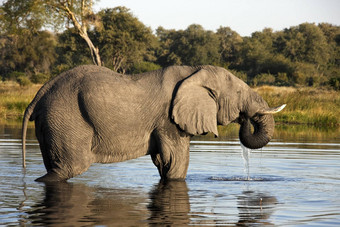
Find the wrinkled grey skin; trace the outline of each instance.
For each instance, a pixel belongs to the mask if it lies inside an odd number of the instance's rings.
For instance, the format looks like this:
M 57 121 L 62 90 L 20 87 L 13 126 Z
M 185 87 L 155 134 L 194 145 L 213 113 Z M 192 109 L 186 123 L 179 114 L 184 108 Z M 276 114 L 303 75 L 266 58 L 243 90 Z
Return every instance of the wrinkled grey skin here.
M 157 166 L 161 179 L 185 179 L 189 161 L 189 143 L 191 135 L 202 134 L 211 132 L 218 136 L 217 125 L 226 125 L 232 122 L 241 123 L 240 134 L 241 142 L 248 148 L 260 148 L 267 144 L 273 135 L 274 123 L 272 115 L 257 114 L 269 106 L 258 94 L 253 91 L 242 81 L 223 68 L 208 66 L 193 67 L 181 66 L 176 66 L 138 75 L 120 75 L 104 67 L 90 66 L 80 66 L 62 74 L 47 83 L 41 88 L 32 102 L 26 109 L 23 122 L 23 152 L 25 156 L 25 140 L 28 119 L 35 122 L 36 136 L 39 142 L 47 174 L 36 180 L 45 182 L 54 181 L 64 181 L 86 171 L 92 163 L 108 163 L 119 162 L 150 154 L 153 162 Z M 251 132 L 250 122 L 254 125 L 254 133 Z

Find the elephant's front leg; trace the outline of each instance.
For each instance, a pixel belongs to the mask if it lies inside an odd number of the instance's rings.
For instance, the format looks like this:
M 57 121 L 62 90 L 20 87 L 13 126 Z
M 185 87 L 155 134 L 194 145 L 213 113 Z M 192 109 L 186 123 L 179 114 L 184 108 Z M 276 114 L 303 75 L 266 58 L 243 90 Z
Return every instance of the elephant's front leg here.
M 158 130 L 154 132 L 153 137 L 155 147 L 150 153 L 153 162 L 157 167 L 160 175 L 163 180 L 184 180 L 186 176 L 188 168 L 189 162 L 189 155 L 190 137 L 184 133 L 178 131 L 178 130 L 175 126 L 170 129 L 168 127 L 167 130 Z

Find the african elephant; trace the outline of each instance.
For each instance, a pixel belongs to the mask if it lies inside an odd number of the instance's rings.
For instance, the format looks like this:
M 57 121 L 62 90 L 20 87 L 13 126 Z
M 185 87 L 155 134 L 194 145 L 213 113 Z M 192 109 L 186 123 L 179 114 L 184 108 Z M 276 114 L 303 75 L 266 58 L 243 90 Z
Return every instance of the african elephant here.
M 33 100 L 26 109 L 23 120 L 22 136 L 23 140 L 23 163 L 25 167 L 25 139 L 28 120 L 35 121 L 36 136 L 39 143 L 47 173 L 36 181 L 64 181 L 86 171 L 92 163 L 108 163 L 119 162 L 150 154 L 153 162 L 157 166 L 161 179 L 185 179 L 189 161 L 189 143 L 191 135 L 204 134 L 210 132 L 218 136 L 217 125 L 226 125 L 232 122 L 241 124 L 239 135 L 241 142 L 247 147 L 253 149 L 260 148 L 266 145 L 272 137 L 274 129 L 274 122 L 272 114 L 284 107 L 270 109 L 265 101 L 242 81 L 223 68 L 210 66 L 191 67 L 187 66 L 173 66 L 143 74 L 131 75 L 122 75 L 114 72 L 104 67 L 92 66 L 80 66 L 61 74 L 48 82 L 40 89 Z M 254 129 L 252 133 L 251 123 Z

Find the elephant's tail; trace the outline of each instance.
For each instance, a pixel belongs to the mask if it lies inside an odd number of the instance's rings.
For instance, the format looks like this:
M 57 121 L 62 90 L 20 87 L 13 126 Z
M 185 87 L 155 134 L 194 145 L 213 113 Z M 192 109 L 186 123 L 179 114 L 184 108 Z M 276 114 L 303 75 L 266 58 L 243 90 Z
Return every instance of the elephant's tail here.
M 63 74 L 60 75 L 54 78 L 42 86 L 32 101 L 26 109 L 24 115 L 22 125 L 22 156 L 23 162 L 22 162 L 24 169 L 26 166 L 25 160 L 26 154 L 26 135 L 28 122 L 29 120 L 33 120 L 36 117 L 31 115 L 33 114 L 33 113 L 37 104 L 39 101 L 44 95 L 52 86 L 58 78 L 60 78 Z
M 28 121 L 33 119 L 30 119 L 38 102 L 46 91 L 45 86 L 43 86 L 38 92 L 33 100 L 26 109 L 24 115 L 22 125 L 22 156 L 23 162 L 22 160 L 23 168 L 27 167 L 26 166 L 25 160 L 26 154 L 26 138 Z
M 25 160 L 26 154 L 26 138 L 27 126 L 29 119 L 33 112 L 35 105 L 34 106 L 30 105 L 33 103 L 31 103 L 26 109 L 24 114 L 22 126 L 22 160 L 23 168 L 27 167 L 26 166 Z
M 23 162 L 22 162 L 24 169 L 26 166 L 25 160 L 26 154 L 26 136 L 28 121 L 31 120 L 32 120 L 36 117 L 32 116 L 36 106 L 39 101 L 43 96 L 46 92 L 51 86 L 53 84 L 53 80 L 52 80 L 50 81 L 41 87 L 32 101 L 28 106 L 25 111 L 22 124 L 22 156 Z

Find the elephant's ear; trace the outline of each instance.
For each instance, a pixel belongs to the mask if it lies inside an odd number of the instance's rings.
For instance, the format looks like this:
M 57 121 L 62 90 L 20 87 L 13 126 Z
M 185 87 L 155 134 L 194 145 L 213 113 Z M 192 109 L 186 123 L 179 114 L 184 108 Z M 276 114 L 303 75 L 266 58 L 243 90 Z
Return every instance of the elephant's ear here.
M 173 101 L 172 117 L 175 123 L 178 124 L 181 129 L 192 135 L 201 134 L 211 132 L 218 136 L 217 123 L 217 105 L 215 99 L 215 94 L 212 88 L 208 86 L 209 77 L 209 71 L 202 69 L 200 70 L 184 80 L 180 85 L 176 94 Z

